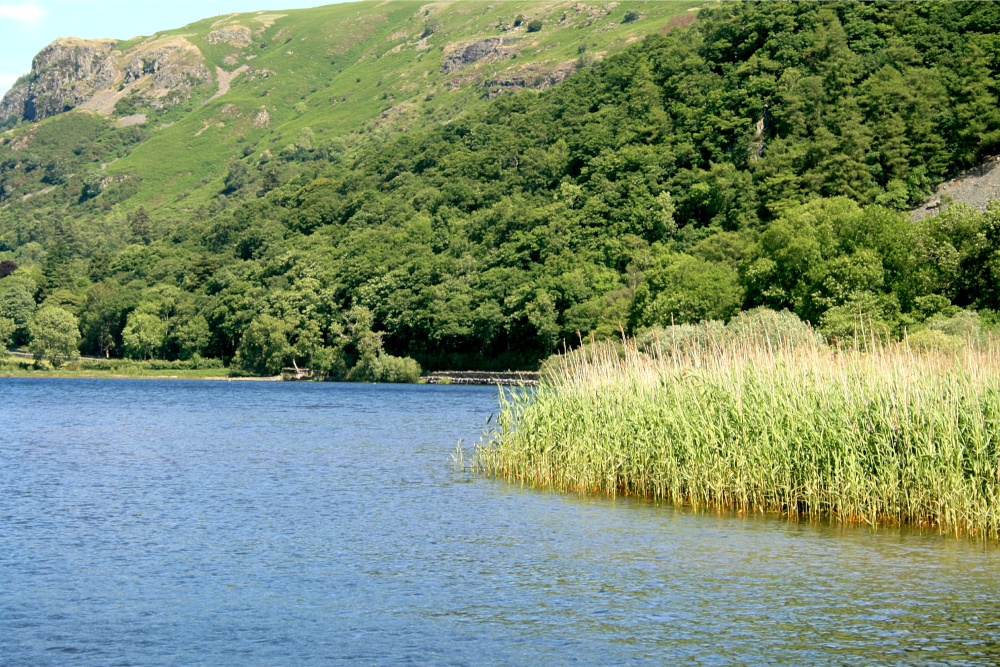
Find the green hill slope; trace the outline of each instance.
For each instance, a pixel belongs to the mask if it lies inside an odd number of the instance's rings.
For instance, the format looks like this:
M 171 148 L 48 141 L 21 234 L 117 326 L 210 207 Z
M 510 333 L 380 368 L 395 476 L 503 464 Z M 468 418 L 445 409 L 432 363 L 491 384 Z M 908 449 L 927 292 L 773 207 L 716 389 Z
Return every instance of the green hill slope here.
M 302 143 L 342 146 L 343 139 L 357 133 L 390 132 L 449 120 L 491 94 L 521 87 L 543 88 L 562 79 L 582 63 L 668 25 L 671 17 L 685 14 L 695 3 L 630 3 L 595 6 L 571 2 L 439 2 L 360 2 L 278 13 L 263 12 L 216 17 L 146 38 L 109 45 L 111 65 L 92 76 L 91 89 L 68 103 L 90 114 L 107 114 L 109 126 L 136 121 L 141 135 L 126 155 L 109 154 L 93 164 L 115 178 L 135 180 L 129 199 L 153 209 L 190 210 L 206 203 L 219 191 L 228 158 L 278 151 Z M 83 41 L 64 40 L 65 48 L 54 56 L 71 57 L 87 47 Z M 62 115 L 45 121 L 57 125 L 81 122 Z M 11 143 L 34 130 L 17 129 Z M 541 21 L 539 31 L 528 32 L 530 22 Z M 7 196 L 29 194 L 15 186 Z M 117 78 L 103 73 L 108 68 L 118 71 Z M 58 94 L 46 88 L 42 99 Z

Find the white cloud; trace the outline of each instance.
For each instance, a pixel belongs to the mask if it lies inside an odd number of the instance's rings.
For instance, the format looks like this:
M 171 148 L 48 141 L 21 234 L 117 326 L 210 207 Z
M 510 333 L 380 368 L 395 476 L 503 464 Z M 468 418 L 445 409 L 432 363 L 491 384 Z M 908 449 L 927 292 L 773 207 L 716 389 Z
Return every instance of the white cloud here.
M 0 19 L 5 19 L 15 21 L 23 24 L 27 26 L 36 26 L 47 13 L 44 8 L 34 3 L 8 4 L 0 4 Z

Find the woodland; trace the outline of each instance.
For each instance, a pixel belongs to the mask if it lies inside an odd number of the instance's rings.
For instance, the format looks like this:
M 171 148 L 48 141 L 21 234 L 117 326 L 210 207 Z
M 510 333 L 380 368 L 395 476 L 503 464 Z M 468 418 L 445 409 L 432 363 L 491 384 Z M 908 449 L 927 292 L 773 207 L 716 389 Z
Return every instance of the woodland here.
M 116 129 L 81 113 L 52 133 L 40 125 L 28 155 L 0 151 L 0 277 L 0 334 L 10 346 L 28 346 L 47 330 L 66 332 L 86 355 L 195 362 L 213 359 L 246 374 L 272 374 L 291 364 L 343 379 L 407 379 L 423 369 L 529 369 L 559 349 L 675 324 L 729 319 L 756 307 L 790 311 L 831 340 L 850 338 L 860 323 L 898 339 L 939 322 L 961 320 L 988 329 L 1000 320 L 1000 205 L 983 211 L 956 204 L 915 222 L 909 214 L 943 182 L 1000 150 L 1000 4 L 976 2 L 725 2 L 704 7 L 690 26 L 651 36 L 599 61 L 581 56 L 576 73 L 551 89 L 502 94 L 443 121 L 391 134 L 319 140 L 308 130 L 281 152 L 229 155 L 223 188 L 211 205 L 184 217 L 138 206 L 115 218 L 110 211 L 130 196 L 130 182 L 107 185 L 86 168 L 98 156 L 142 142 L 143 128 Z M 12 196 L 21 179 L 69 185 L 40 205 Z

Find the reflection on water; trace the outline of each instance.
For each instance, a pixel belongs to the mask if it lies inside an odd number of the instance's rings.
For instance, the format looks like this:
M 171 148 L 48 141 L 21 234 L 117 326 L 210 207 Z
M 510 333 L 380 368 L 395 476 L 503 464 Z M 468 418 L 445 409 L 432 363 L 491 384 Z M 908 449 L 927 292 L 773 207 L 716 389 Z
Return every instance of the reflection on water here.
M 1000 663 L 1000 549 L 932 535 L 786 523 L 781 520 L 705 515 L 645 503 L 538 493 L 458 473 L 449 462 L 457 440 L 476 441 L 495 405 L 495 390 L 482 388 L 220 383 L 0 380 L 0 665 L 392 665 L 655 664 L 730 665 L 992 665 Z

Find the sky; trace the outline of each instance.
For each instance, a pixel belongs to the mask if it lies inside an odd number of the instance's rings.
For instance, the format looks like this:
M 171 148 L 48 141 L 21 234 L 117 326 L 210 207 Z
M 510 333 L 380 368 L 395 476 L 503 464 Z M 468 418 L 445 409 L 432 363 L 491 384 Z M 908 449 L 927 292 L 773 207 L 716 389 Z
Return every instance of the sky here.
M 105 38 L 125 39 L 180 27 L 197 20 L 228 13 L 313 7 L 336 2 L 340 0 L 171 0 L 166 2 L 155 0 L 0 0 L 0 95 L 6 92 L 19 76 L 28 72 L 35 54 L 58 37 Z

